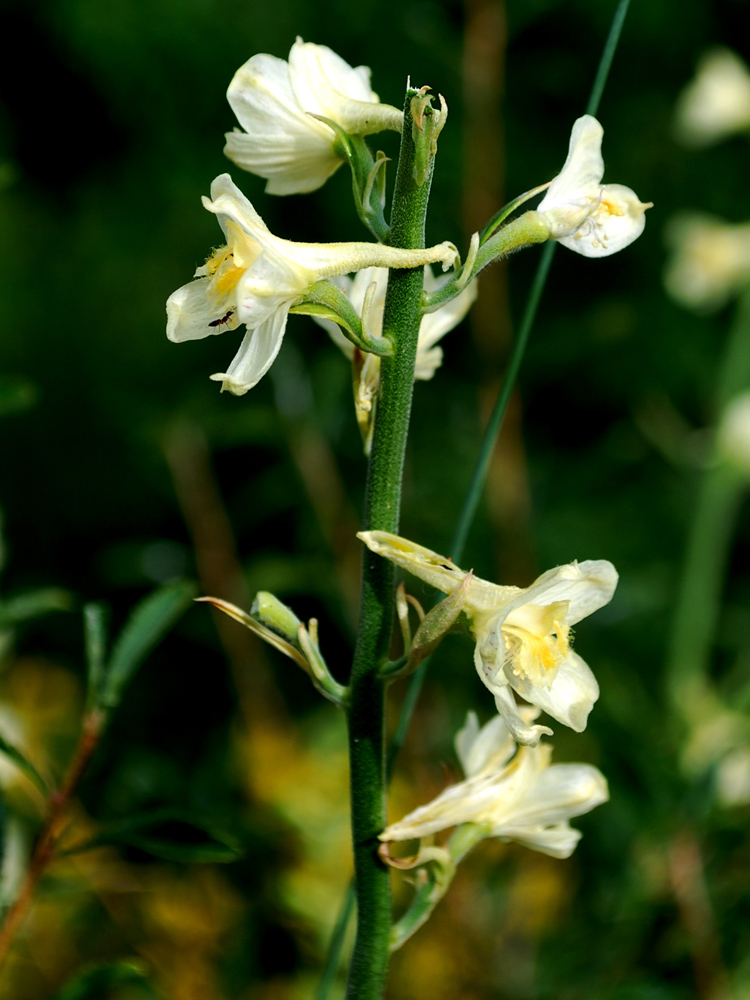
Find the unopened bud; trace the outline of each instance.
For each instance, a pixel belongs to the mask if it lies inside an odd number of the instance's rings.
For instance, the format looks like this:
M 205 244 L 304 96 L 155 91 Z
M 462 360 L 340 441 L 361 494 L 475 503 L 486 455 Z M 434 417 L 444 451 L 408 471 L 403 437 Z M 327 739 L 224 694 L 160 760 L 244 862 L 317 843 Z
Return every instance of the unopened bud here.
M 290 608 L 281 602 L 276 596 L 269 592 L 258 592 L 251 608 L 251 615 L 262 624 L 289 642 L 296 646 L 298 645 L 298 632 L 301 622 Z

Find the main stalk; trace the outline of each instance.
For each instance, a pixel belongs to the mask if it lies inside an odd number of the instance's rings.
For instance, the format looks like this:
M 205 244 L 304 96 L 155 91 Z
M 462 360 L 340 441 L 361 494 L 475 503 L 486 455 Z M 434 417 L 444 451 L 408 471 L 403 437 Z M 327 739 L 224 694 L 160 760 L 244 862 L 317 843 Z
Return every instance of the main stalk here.
M 351 678 L 351 703 L 349 719 L 352 827 L 358 919 L 347 994 L 348 1000 L 380 1000 L 384 992 L 389 954 L 391 903 L 389 872 L 377 853 L 379 833 L 386 827 L 385 710 L 385 686 L 377 671 L 389 655 L 395 595 L 394 566 L 365 549 L 363 567 L 359 626 Z M 363 520 L 364 529 L 398 533 L 404 460 L 409 424 L 419 328 L 423 270 L 390 270 L 384 313 L 383 334 L 393 339 L 394 355 L 381 359 L 380 386 L 367 479 Z M 418 92 L 410 89 L 406 96 L 403 131 L 393 200 L 390 245 L 407 249 L 424 248 L 426 216 L 433 162 L 422 185 L 417 180 L 411 110 L 411 102 Z

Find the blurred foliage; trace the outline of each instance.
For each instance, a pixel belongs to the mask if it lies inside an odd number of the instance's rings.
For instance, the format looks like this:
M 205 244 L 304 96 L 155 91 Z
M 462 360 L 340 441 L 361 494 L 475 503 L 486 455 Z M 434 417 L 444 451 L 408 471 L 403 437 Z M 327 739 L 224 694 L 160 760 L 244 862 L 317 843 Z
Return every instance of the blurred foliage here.
M 31 0 L 0 0 L 3 33 L 20 58 L 0 61 L 0 494 L 5 534 L 4 603 L 49 587 L 110 603 L 115 635 L 142 594 L 180 576 L 196 576 L 207 590 L 243 604 L 256 589 L 272 590 L 304 619 L 317 616 L 328 664 L 345 679 L 357 600 L 357 521 L 364 469 L 346 362 L 308 318 L 291 316 L 284 348 L 270 375 L 243 400 L 220 394 L 208 376 L 225 368 L 236 346 L 229 335 L 175 347 L 164 337 L 164 302 L 219 240 L 215 220 L 199 206 L 214 176 L 227 169 L 221 135 L 235 124 L 223 95 L 234 70 L 256 51 L 285 56 L 296 35 L 329 45 L 354 65 L 368 64 L 381 99 L 399 105 L 406 76 L 445 94 L 451 115 L 441 139 L 427 239 L 461 244 L 506 199 L 550 178 L 563 162 L 571 122 L 582 112 L 614 5 L 595 0 L 407 0 L 403 3 L 279 0 L 274 5 L 211 0 Z M 750 989 L 750 855 L 746 799 L 717 800 L 731 755 L 741 776 L 743 745 L 707 762 L 696 778 L 681 767 L 682 731 L 663 697 L 665 647 L 700 471 L 704 429 L 716 419 L 716 381 L 733 307 L 699 318 L 667 300 L 661 286 L 664 224 L 679 209 L 700 209 L 739 223 L 748 219 L 746 138 L 689 153 L 671 137 L 674 102 L 708 44 L 742 44 L 745 3 L 634 0 L 600 110 L 608 181 L 623 182 L 654 203 L 643 237 L 629 251 L 593 262 L 559 251 L 465 562 L 484 577 L 526 585 L 541 569 L 576 558 L 611 558 L 622 575 L 615 601 L 580 628 L 577 646 L 599 677 L 603 694 L 584 735 L 555 731 L 556 760 L 590 760 L 608 776 L 612 801 L 578 822 L 585 835 L 573 859 L 562 863 L 513 847 L 485 844 L 468 860 L 433 921 L 395 957 L 389 997 L 669 1000 L 747 996 Z M 345 720 L 317 696 L 302 673 L 196 605 L 136 676 L 80 790 L 78 829 L 91 835 L 134 815 L 208 816 L 243 856 L 222 867 L 156 859 L 135 841 L 64 858 L 51 870 L 0 982 L 0 997 L 17 1000 L 77 997 L 282 1000 L 311 996 L 349 873 Z M 537 258 L 532 250 L 483 275 L 475 317 L 445 339 L 446 364 L 431 382 L 417 386 L 403 520 L 404 533 L 441 552 L 447 547 L 492 397 Z M 0 681 L 0 732 L 44 773 L 60 774 L 74 744 L 85 676 L 79 615 L 58 614 L 14 622 Z M 392 816 L 439 791 L 454 760 L 449 740 L 469 707 L 490 712 L 465 639 L 450 637 L 437 654 L 394 785 Z M 750 650 L 750 518 L 741 508 L 711 667 L 719 691 L 737 711 L 745 711 Z M 231 171 L 274 232 L 300 241 L 362 239 L 343 169 L 314 196 L 273 199 L 258 178 Z M 11 815 L 1 882 L 12 885 L 38 823 L 38 796 L 26 778 L 3 758 L 0 779 Z

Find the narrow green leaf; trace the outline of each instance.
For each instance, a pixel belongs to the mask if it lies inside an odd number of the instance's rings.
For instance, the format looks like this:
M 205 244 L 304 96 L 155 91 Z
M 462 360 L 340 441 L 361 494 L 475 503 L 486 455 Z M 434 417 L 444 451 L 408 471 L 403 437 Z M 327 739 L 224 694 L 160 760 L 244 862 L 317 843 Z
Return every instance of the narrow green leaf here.
M 234 861 L 242 856 L 242 850 L 235 838 L 223 831 L 217 830 L 213 825 L 191 817 L 186 811 L 177 809 L 163 809 L 127 819 L 107 827 L 94 837 L 66 852 L 72 854 L 107 845 L 132 846 L 162 859 L 184 863 L 225 863 Z
M 106 1000 L 109 991 L 125 986 L 144 982 L 147 978 L 148 974 L 144 965 L 136 960 L 125 960 L 110 965 L 91 968 L 78 975 L 68 983 L 55 995 L 54 1000 Z
M 22 377 L 3 375 L 0 379 L 0 416 L 21 412 L 25 411 L 34 405 L 38 396 L 36 387 L 29 381 Z
M 87 603 L 83 609 L 83 617 L 87 670 L 88 700 L 89 704 L 96 704 L 105 670 L 105 663 L 107 639 L 107 626 L 108 610 L 104 605 L 96 603 Z
M 24 754 L 9 742 L 0 734 L 0 753 L 2 753 L 9 759 L 27 776 L 46 797 L 50 792 L 49 788 L 44 779 L 34 765 L 26 758 Z
M 71 609 L 73 601 L 72 595 L 68 591 L 57 588 L 44 588 L 26 592 L 3 602 L 0 608 L 0 622 L 4 625 L 12 625 L 39 617 L 52 611 L 67 611 Z
M 110 708 L 117 705 L 127 684 L 140 664 L 187 608 L 197 592 L 195 583 L 183 581 L 166 585 L 148 596 L 134 609 L 117 640 L 109 663 L 97 694 L 97 704 L 103 707 Z

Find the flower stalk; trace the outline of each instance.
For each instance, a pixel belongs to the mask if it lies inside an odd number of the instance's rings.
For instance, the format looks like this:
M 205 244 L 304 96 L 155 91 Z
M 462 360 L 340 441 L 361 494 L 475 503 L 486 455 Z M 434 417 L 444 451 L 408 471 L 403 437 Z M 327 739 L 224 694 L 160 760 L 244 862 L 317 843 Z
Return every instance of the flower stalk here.
M 25 877 L 14 903 L 8 911 L 0 929 L 0 970 L 4 964 L 16 934 L 32 904 L 38 884 L 50 863 L 54 860 L 57 847 L 68 821 L 67 810 L 78 786 L 99 743 L 106 721 L 106 713 L 97 707 L 88 711 L 83 720 L 80 738 L 62 785 L 50 796 L 48 817 L 40 834 Z
M 350 1000 L 378 1000 L 383 994 L 390 948 L 391 901 L 389 872 L 378 853 L 378 836 L 386 825 L 386 778 L 384 734 L 385 682 L 378 673 L 388 658 L 395 601 L 395 567 L 369 551 L 363 561 L 360 619 L 350 684 L 351 697 L 349 723 L 352 826 L 358 913 L 357 933 L 351 962 L 347 995 Z M 409 423 L 419 329 L 423 271 L 399 269 L 390 272 L 383 321 L 383 335 L 394 343 L 394 355 L 381 359 L 379 396 L 367 477 L 363 522 L 368 530 L 398 531 L 404 459 Z M 415 149 L 411 125 L 411 100 L 420 92 L 408 90 L 405 103 L 405 120 L 393 199 L 390 244 L 395 247 L 413 249 L 425 247 L 425 224 L 433 162 L 422 184 L 415 175 Z

